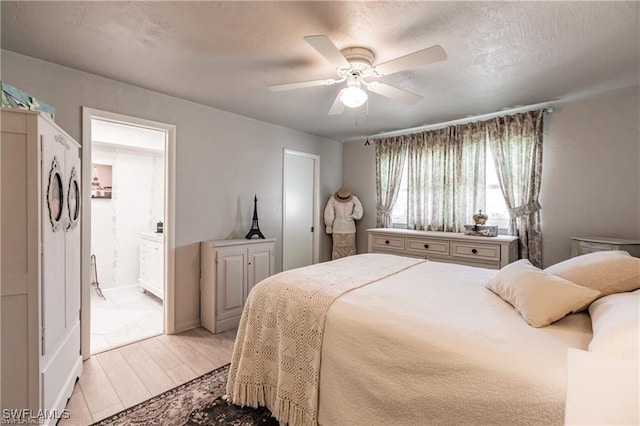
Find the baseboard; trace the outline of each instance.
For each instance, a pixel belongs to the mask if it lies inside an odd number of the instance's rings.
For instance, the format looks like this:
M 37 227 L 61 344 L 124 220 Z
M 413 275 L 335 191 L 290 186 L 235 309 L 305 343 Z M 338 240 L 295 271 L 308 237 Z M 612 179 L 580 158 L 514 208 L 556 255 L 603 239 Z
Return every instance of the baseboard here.
M 238 327 L 240 322 L 241 317 L 240 315 L 238 316 L 218 321 L 216 321 L 215 330 L 215 334 L 220 333 Z
M 175 334 L 180 333 L 200 326 L 200 319 L 196 319 L 194 320 L 179 324 L 176 324 L 175 329 Z

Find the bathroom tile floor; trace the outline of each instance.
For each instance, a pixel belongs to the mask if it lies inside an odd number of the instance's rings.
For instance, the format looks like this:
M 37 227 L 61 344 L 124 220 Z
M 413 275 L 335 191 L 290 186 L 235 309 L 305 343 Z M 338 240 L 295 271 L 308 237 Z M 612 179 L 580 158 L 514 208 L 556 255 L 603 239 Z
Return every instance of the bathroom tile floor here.
M 97 294 L 91 294 L 91 353 L 93 354 L 114 348 L 159 334 L 163 333 L 163 305 L 160 299 L 149 293 L 140 291 L 138 285 L 133 285 L 109 289 L 101 289 L 106 300 L 101 299 Z

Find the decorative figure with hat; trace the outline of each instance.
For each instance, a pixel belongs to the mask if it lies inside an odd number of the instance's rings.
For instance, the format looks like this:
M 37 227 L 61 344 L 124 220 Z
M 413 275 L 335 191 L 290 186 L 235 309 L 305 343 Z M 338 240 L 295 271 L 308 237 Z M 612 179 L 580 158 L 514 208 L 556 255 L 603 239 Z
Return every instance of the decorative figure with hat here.
M 332 259 L 336 259 L 356 254 L 356 231 L 355 220 L 361 219 L 363 215 L 363 207 L 357 197 L 353 195 L 349 189 L 342 187 L 328 201 L 324 211 L 324 220 L 326 227 L 326 232 L 333 235 L 333 242 Z

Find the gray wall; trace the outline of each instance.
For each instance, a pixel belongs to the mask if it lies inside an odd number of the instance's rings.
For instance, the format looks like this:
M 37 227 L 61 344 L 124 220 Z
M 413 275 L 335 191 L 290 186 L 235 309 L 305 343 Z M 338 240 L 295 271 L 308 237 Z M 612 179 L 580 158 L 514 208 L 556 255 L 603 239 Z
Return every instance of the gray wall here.
M 541 216 L 543 239 L 543 265 L 548 266 L 570 257 L 571 236 L 607 236 L 640 239 L 640 93 L 638 89 L 630 89 L 601 95 L 583 100 L 564 103 L 556 107 L 546 121 L 543 151 L 543 173 L 540 199 L 542 207 Z M 365 213 L 358 225 L 358 252 L 367 252 L 366 228 L 375 227 L 375 146 L 354 142 L 345 144 L 343 150 L 343 185 L 349 187 L 363 202 Z
M 278 238 L 276 268 L 281 268 L 282 206 L 282 170 L 283 148 L 320 155 L 320 210 L 342 181 L 342 144 L 337 142 L 215 109 L 3 50 L 2 55 L 2 79 L 7 82 L 54 106 L 56 110 L 56 123 L 81 143 L 81 106 L 89 107 L 177 125 L 176 146 L 176 330 L 199 324 L 199 241 L 243 236 L 250 228 L 253 209 L 253 195 L 257 193 L 260 227 L 265 236 Z M 321 239 L 321 260 L 330 259 L 331 239 L 323 233 Z
M 543 148 L 543 176 L 540 200 L 542 207 L 541 216 L 543 236 L 543 263 L 548 266 L 570 257 L 571 236 L 608 236 L 635 239 L 640 239 L 640 90 L 636 89 L 616 92 L 566 104 L 556 108 L 546 122 L 546 136 Z

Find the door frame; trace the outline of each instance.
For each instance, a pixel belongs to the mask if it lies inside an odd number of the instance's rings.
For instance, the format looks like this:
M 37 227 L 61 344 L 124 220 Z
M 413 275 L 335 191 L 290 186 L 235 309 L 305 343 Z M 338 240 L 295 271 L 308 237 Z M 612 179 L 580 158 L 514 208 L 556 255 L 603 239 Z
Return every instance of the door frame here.
M 283 269 L 286 252 L 286 241 L 285 237 L 286 231 L 286 197 L 285 178 L 286 174 L 287 156 L 296 156 L 309 158 L 313 160 L 313 174 L 314 178 L 313 191 L 313 225 L 314 229 L 313 236 L 313 264 L 318 263 L 320 256 L 320 236 L 321 232 L 319 215 L 320 209 L 319 182 L 320 156 L 318 155 L 284 148 L 283 152 L 282 183 L 283 210 L 282 211 L 282 258 L 281 271 Z
M 91 307 L 90 298 L 91 293 L 90 282 L 91 232 L 91 171 L 92 149 L 92 118 L 110 122 L 137 126 L 162 131 L 166 133 L 164 156 L 164 192 L 165 190 L 164 221 L 165 295 L 163 303 L 164 309 L 164 329 L 166 334 L 173 334 L 175 330 L 175 182 L 176 126 L 171 124 L 163 123 L 126 115 L 91 108 L 82 106 L 82 197 L 83 201 L 81 231 L 81 255 L 82 259 L 81 278 L 81 353 L 84 360 L 90 358 L 90 311 Z

